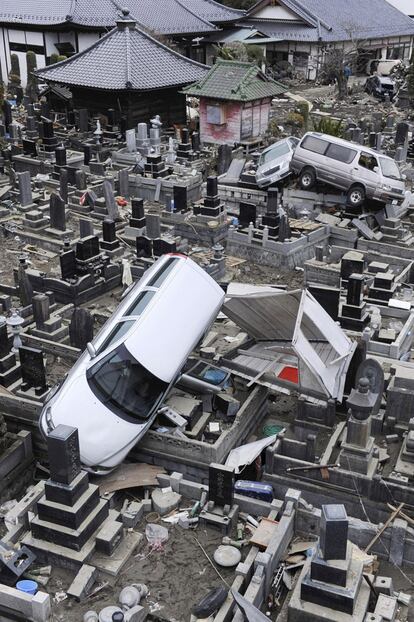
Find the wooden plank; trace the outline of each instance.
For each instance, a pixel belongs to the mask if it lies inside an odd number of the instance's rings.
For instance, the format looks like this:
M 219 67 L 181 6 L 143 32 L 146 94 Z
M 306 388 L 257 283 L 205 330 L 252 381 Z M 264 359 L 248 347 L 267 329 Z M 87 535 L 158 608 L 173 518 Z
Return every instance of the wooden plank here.
M 269 544 L 271 539 L 275 532 L 278 526 L 278 522 L 275 521 L 268 518 L 262 518 L 261 522 L 250 540 L 250 545 L 256 546 L 262 551 L 266 549 Z
M 144 463 L 131 463 L 129 464 L 123 464 L 113 472 L 105 476 L 99 478 L 96 483 L 99 485 L 100 493 L 101 494 L 132 488 L 139 487 L 158 486 L 157 474 L 165 473 L 164 468 L 153 465 L 149 465 Z

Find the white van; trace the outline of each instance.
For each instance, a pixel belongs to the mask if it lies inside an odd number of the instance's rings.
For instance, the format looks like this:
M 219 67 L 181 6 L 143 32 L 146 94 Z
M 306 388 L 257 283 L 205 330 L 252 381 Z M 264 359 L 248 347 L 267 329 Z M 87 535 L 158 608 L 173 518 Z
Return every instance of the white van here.
M 357 207 L 361 205 L 366 198 L 373 199 L 384 202 L 395 200 L 402 202 L 405 197 L 405 186 L 404 179 L 395 161 L 391 158 L 362 145 L 324 134 L 313 132 L 307 132 L 295 150 L 291 162 L 291 168 L 299 177 L 300 186 L 304 190 L 312 190 L 317 180 L 326 183 L 347 192 L 347 201 L 350 206 Z
M 81 459 L 86 468 L 96 473 L 105 473 L 119 465 L 152 424 L 161 405 L 172 386 L 176 383 L 189 356 L 217 316 L 224 299 L 224 291 L 205 271 L 190 259 L 181 255 L 172 254 L 161 257 L 132 289 L 71 370 L 61 387 L 50 396 L 41 413 L 40 427 L 44 437 L 60 423 L 78 428 Z

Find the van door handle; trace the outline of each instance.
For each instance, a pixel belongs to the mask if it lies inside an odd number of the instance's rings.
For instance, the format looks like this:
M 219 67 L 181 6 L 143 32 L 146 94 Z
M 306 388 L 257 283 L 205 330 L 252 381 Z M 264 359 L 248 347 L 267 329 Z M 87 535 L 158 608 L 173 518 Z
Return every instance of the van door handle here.
M 359 171 L 359 168 L 358 167 L 354 167 L 353 170 L 355 171 Z

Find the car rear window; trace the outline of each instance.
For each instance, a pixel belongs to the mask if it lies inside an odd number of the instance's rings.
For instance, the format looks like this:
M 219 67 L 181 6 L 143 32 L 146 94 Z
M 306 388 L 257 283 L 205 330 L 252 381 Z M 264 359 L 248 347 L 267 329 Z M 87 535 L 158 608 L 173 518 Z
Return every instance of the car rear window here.
M 146 287 L 159 287 L 164 281 L 168 276 L 175 266 L 179 260 L 177 257 L 170 257 L 165 263 L 157 272 L 147 284 Z
M 313 136 L 307 136 L 302 142 L 301 147 L 307 150 L 320 154 L 324 154 L 329 144 L 329 143 Z
M 326 153 L 327 156 L 338 161 L 349 164 L 356 157 L 357 151 L 341 145 L 331 143 Z

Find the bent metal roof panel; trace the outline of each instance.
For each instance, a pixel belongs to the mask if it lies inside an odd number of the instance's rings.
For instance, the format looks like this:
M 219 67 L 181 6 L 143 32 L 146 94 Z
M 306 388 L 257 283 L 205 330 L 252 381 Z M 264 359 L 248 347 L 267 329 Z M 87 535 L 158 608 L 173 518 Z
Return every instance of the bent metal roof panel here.
M 85 50 L 66 60 L 39 70 L 34 74 L 43 80 L 67 85 L 100 89 L 147 91 L 192 83 L 203 78 L 208 71 L 208 67 L 187 58 L 169 48 L 136 27 L 136 23 L 125 14 L 124 19 L 119 21 L 116 28 Z

